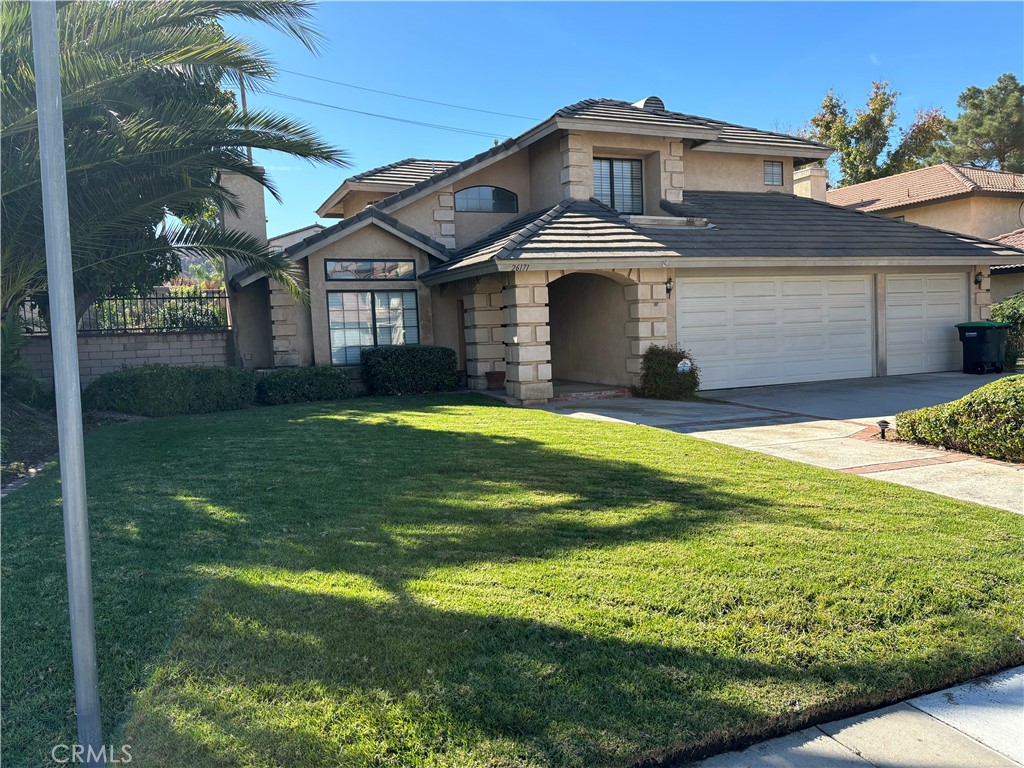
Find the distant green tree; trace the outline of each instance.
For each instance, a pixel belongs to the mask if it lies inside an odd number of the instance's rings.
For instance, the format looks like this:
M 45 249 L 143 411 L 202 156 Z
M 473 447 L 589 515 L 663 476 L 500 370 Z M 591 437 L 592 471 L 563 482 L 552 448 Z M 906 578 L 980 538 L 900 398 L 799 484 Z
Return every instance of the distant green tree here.
M 945 119 L 941 109 L 919 110 L 915 119 L 908 128 L 899 130 L 898 139 L 893 146 L 895 124 L 897 120 L 896 102 L 899 94 L 884 82 L 874 82 L 865 108 L 856 110 L 852 118 L 845 101 L 830 88 L 817 114 L 810 119 L 805 135 L 809 138 L 835 147 L 837 151 L 841 186 L 863 182 L 922 167 L 931 163 L 935 144 L 941 137 Z
M 984 89 L 972 86 L 963 91 L 958 99 L 957 104 L 961 111 L 958 117 L 945 123 L 945 140 L 939 143 L 937 157 L 950 162 L 1016 172 L 1024 172 L 1024 87 L 1011 72 L 1000 76 L 994 85 Z

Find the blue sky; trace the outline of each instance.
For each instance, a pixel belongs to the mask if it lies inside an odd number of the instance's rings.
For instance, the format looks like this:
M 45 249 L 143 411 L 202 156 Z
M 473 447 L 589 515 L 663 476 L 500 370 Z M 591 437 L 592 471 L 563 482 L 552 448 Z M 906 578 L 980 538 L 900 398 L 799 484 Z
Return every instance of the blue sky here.
M 228 28 L 262 44 L 278 67 L 369 88 L 532 118 L 528 120 L 449 108 L 378 94 L 281 73 L 271 90 L 352 109 L 479 131 L 504 138 L 517 135 L 561 106 L 592 96 L 634 100 L 658 94 L 671 109 L 777 131 L 800 127 L 812 115 L 831 86 L 853 107 L 862 105 L 874 80 L 889 80 L 901 93 L 898 105 L 902 125 L 911 121 L 916 109 L 941 106 L 955 116 L 957 95 L 968 85 L 989 86 L 1004 71 L 1024 77 L 1024 3 L 587 3 L 323 3 L 315 13 L 327 40 L 319 58 L 280 34 L 245 23 Z M 489 147 L 494 139 L 389 121 L 256 93 L 250 95 L 249 106 L 270 108 L 307 121 L 328 141 L 348 151 L 352 164 L 348 169 L 321 168 L 282 155 L 256 154 L 278 185 L 285 203 L 267 199 L 268 228 L 272 236 L 316 221 L 315 209 L 348 175 L 406 157 L 461 160 Z

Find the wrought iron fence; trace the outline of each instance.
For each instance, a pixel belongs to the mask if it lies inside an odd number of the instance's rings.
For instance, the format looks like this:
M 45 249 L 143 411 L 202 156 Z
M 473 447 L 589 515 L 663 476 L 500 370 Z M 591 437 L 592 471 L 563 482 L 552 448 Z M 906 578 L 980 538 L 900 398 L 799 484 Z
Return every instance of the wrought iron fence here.
M 91 305 L 79 322 L 78 331 L 83 334 L 111 334 L 216 330 L 229 328 L 227 304 L 227 295 L 224 291 L 193 289 L 186 291 L 160 292 L 145 296 L 119 298 L 115 297 L 98 300 Z M 45 315 L 35 304 L 27 302 L 21 306 L 21 315 L 30 333 L 48 333 Z

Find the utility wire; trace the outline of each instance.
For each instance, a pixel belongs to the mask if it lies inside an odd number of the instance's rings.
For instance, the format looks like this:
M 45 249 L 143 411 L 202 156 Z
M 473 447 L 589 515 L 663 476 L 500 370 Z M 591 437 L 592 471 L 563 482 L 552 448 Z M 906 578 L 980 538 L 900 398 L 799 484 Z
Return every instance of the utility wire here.
M 293 101 L 314 105 L 346 112 L 420 126 L 489 138 L 504 139 L 503 135 L 452 126 L 431 123 L 341 107 L 336 105 L 285 94 L 270 90 L 266 90 L 265 94 Z
M 426 103 L 441 106 L 512 118 L 539 122 L 541 118 L 536 118 L 488 110 L 443 102 L 400 94 L 342 82 L 291 70 L 278 68 L 278 71 L 297 76 L 332 84 L 374 93 Z

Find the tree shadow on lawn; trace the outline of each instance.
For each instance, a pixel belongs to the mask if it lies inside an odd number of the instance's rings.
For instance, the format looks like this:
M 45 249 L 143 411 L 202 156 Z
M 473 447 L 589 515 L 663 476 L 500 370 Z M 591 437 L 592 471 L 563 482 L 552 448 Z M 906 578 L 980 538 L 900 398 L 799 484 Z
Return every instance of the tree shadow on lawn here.
M 90 473 L 98 628 L 107 723 L 122 723 L 132 702 L 129 692 L 145 685 L 130 729 L 140 764 L 325 765 L 431 764 L 576 765 L 616 764 L 675 743 L 693 744 L 721 729 L 748 723 L 763 728 L 778 712 L 778 690 L 815 693 L 825 682 L 863 693 L 882 672 L 894 686 L 927 678 L 928 658 L 896 660 L 886 666 L 774 665 L 686 648 L 688 638 L 656 633 L 629 639 L 630 611 L 609 607 L 609 595 L 642 604 L 624 607 L 656 616 L 673 611 L 672 596 L 644 590 L 649 563 L 617 549 L 697 538 L 751 521 L 828 534 L 832 525 L 817 512 L 767 501 L 756 492 L 764 458 L 732 452 L 727 467 L 709 461 L 716 449 L 670 435 L 660 437 L 678 462 L 700 462 L 683 477 L 588 449 L 627 450 L 632 434 L 586 423 L 572 424 L 572 441 L 557 446 L 529 437 L 530 429 L 567 426 L 510 410 L 504 427 L 482 424 L 458 406 L 481 404 L 454 398 L 441 406 L 382 400 L 376 412 L 342 406 L 311 406 L 163 421 L 159 445 L 152 445 L 156 421 L 94 435 Z M 68 728 L 67 707 L 50 703 L 69 692 L 56 683 L 34 698 L 55 728 Z M 66 626 L 66 601 L 4 623 L 16 631 L 43 613 L 55 626 Z M 60 568 L 59 517 L 44 524 L 47 546 L 36 550 Z M 71 685 L 65 640 L 56 638 L 51 674 Z M 33 670 L 5 678 L 5 700 L 17 696 Z M 29 706 L 14 707 L 5 717 L 5 763 L 11 722 L 34 716 Z M 749 495 L 722 489 L 739 475 L 749 480 Z M 424 419 L 431 414 L 461 418 L 441 429 Z M 127 452 L 130 461 L 96 460 L 102 450 Z M 37 590 L 35 601 L 53 600 L 51 590 Z M 803 558 L 814 561 L 814 543 L 809 538 Z

